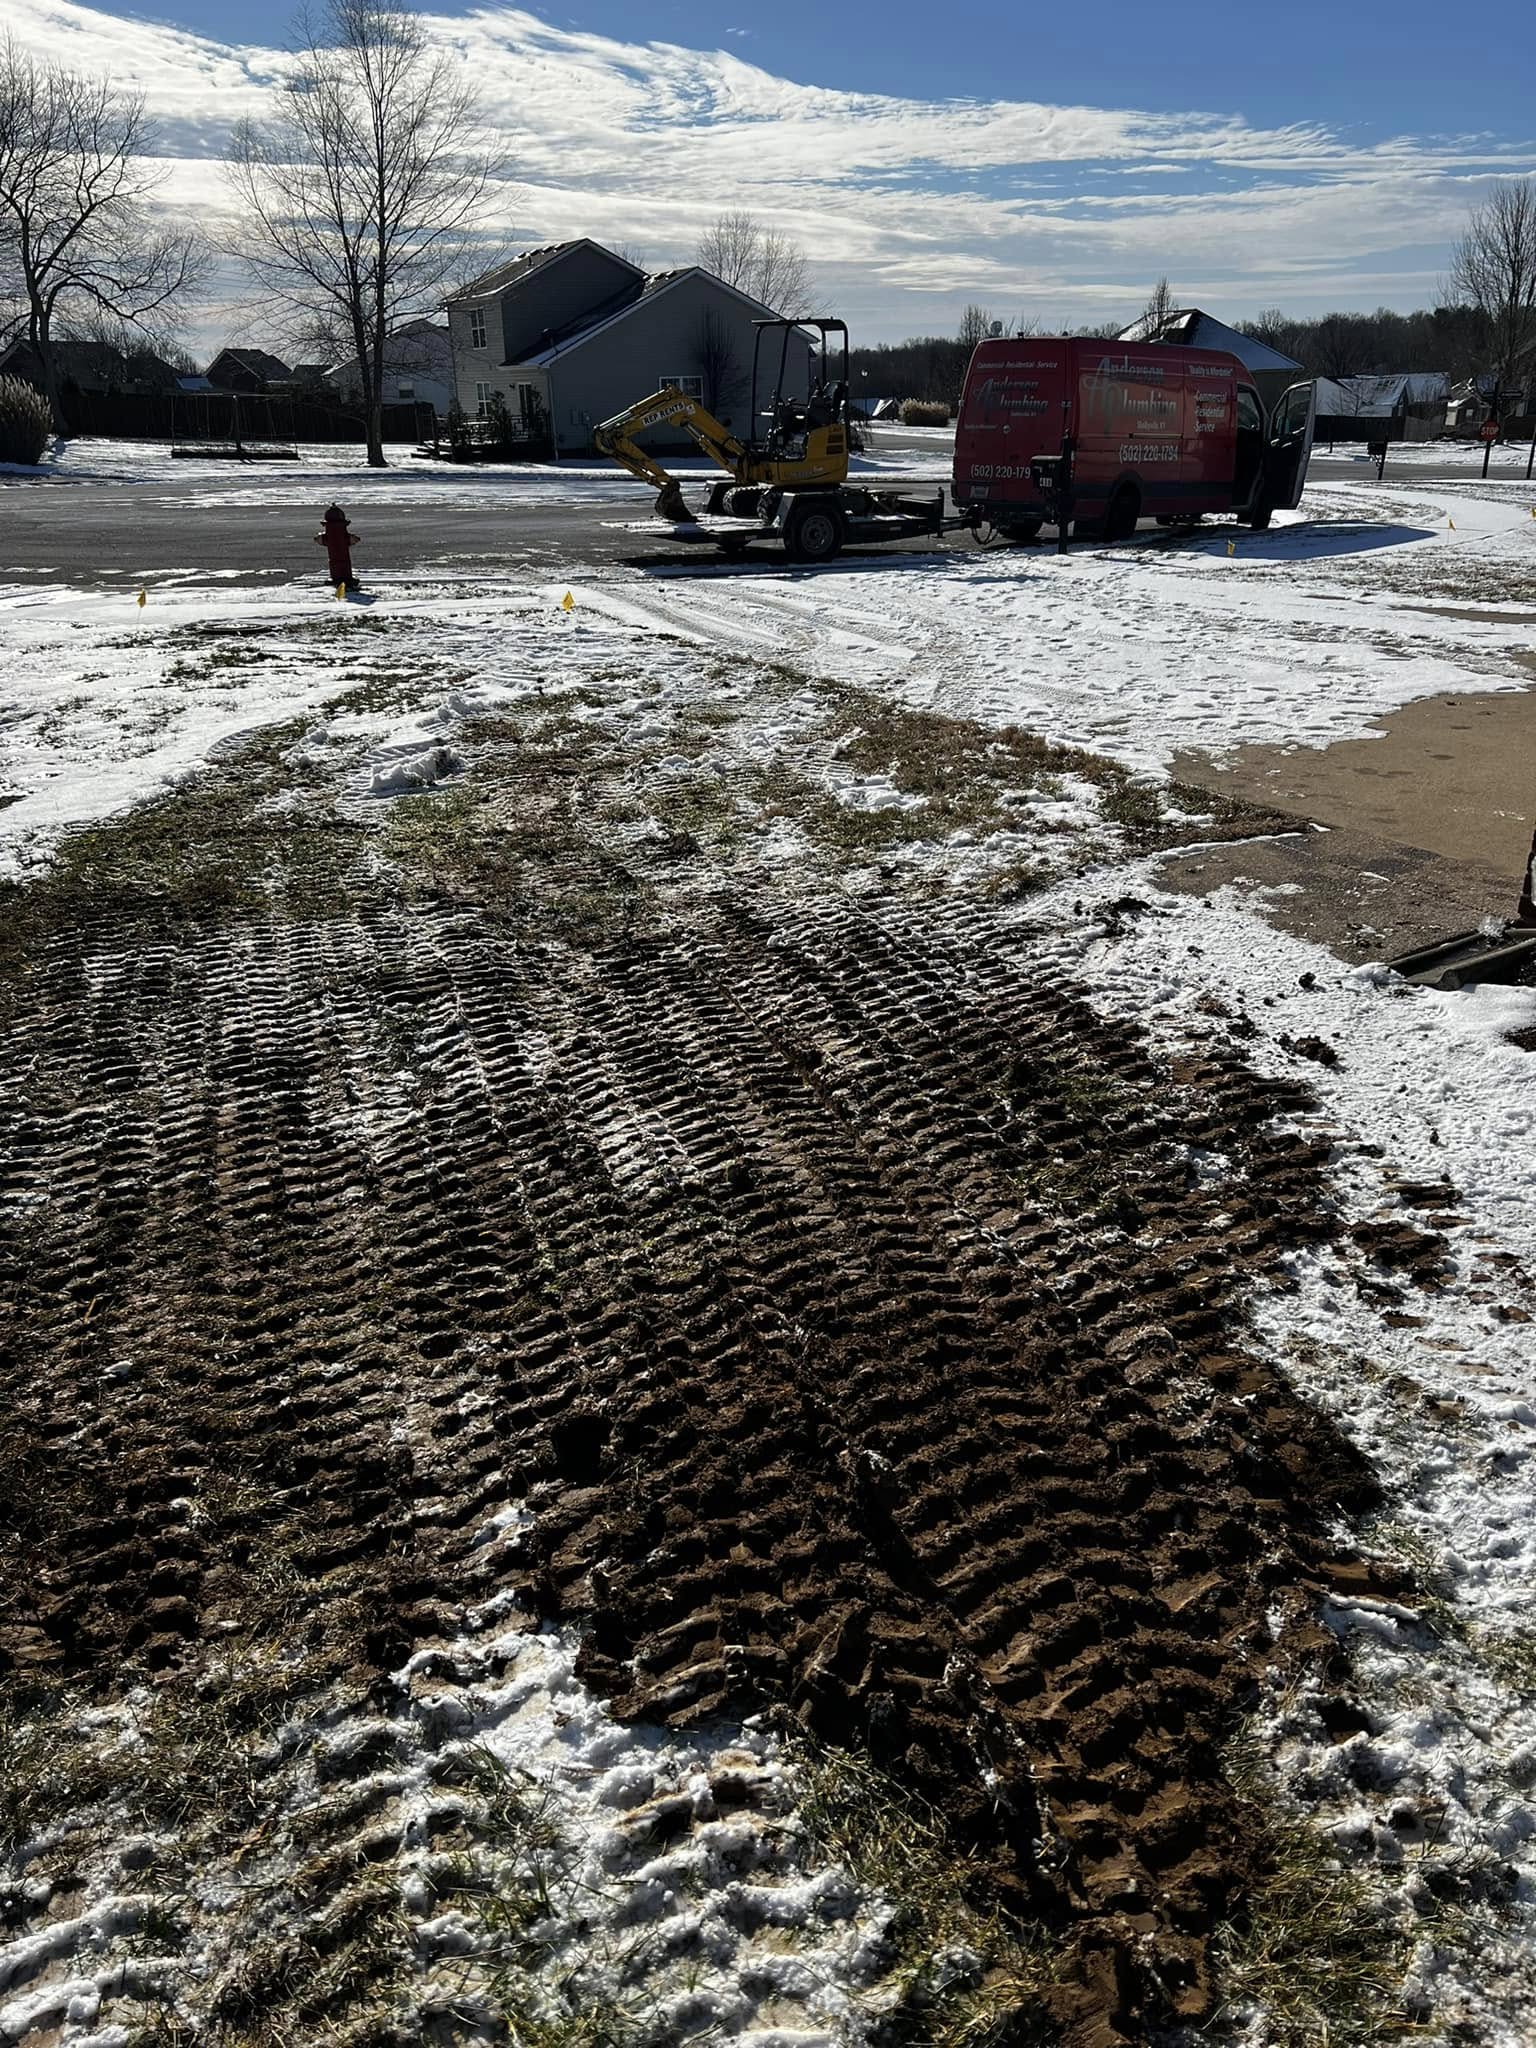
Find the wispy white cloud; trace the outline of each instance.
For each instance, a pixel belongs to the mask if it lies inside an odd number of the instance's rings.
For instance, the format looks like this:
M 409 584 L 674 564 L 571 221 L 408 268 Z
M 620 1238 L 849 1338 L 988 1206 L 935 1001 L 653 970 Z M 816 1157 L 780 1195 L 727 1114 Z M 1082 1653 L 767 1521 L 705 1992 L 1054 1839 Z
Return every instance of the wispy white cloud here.
M 1536 144 L 1521 137 L 1402 135 L 1367 142 L 1308 121 L 1262 128 L 1230 112 L 1159 112 L 1001 100 L 926 101 L 795 84 L 752 64 L 739 52 L 632 42 L 556 27 L 521 9 L 487 9 L 432 23 L 433 33 L 463 58 L 505 143 L 509 175 L 486 212 L 487 236 L 546 240 L 585 233 L 629 244 L 657 263 L 690 254 L 701 230 L 723 206 L 743 206 L 798 238 L 811 253 L 823 294 L 870 339 L 951 326 L 967 299 L 1053 321 L 1133 312 L 1156 276 L 1234 316 L 1278 300 L 1299 313 L 1332 305 L 1420 302 L 1433 287 L 1438 257 L 1494 176 L 1536 173 Z M 287 68 L 281 49 L 234 45 L 62 0 L 7 0 L 12 30 L 27 44 L 143 87 L 165 133 L 168 203 L 209 214 L 225 203 L 218 162 L 231 121 L 266 104 Z

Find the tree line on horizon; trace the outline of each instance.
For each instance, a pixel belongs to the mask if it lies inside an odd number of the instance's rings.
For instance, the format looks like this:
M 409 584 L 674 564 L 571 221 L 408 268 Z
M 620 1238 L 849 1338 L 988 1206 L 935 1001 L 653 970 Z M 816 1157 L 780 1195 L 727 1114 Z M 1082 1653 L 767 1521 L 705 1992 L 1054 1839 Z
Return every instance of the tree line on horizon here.
M 1414 372 L 1444 372 L 1453 384 L 1478 376 L 1496 376 L 1507 391 L 1522 390 L 1536 375 L 1536 264 L 1533 260 L 1533 289 L 1528 321 L 1514 329 L 1515 346 L 1501 349 L 1495 323 L 1476 302 L 1448 303 L 1404 313 L 1382 306 L 1370 312 L 1331 311 L 1307 320 L 1274 307 L 1228 324 L 1299 362 L 1308 376 L 1334 378 Z M 1028 318 L 996 324 L 982 307 L 969 307 L 956 336 L 931 335 L 857 348 L 851 352 L 850 367 L 855 398 L 910 398 L 956 405 L 973 348 L 999 324 L 1002 334 L 1027 335 L 1048 331 Z M 1157 293 L 1141 315 L 1054 330 L 1086 338 L 1115 338 L 1156 306 Z M 1162 312 L 1177 311 L 1170 295 Z

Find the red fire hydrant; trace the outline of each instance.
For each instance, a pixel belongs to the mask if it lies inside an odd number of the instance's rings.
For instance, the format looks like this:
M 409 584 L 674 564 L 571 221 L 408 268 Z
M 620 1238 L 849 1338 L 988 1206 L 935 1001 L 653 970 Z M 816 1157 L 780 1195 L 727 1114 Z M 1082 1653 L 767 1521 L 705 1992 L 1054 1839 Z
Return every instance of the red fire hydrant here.
M 315 542 L 327 548 L 329 580 L 333 586 L 340 586 L 349 591 L 357 586 L 351 559 L 351 547 L 360 538 L 349 529 L 346 515 L 338 504 L 332 503 L 324 513 L 320 530 L 314 536 Z

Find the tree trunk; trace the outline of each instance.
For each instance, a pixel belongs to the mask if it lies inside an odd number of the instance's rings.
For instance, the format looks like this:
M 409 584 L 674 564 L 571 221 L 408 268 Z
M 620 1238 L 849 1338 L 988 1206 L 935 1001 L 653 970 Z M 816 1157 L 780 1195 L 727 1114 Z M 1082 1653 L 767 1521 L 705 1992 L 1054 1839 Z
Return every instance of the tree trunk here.
M 380 381 L 376 372 L 370 380 L 367 415 L 367 462 L 370 467 L 378 468 L 387 467 L 382 438 L 382 391 Z
M 40 311 L 34 318 L 34 341 L 43 377 L 44 393 L 50 408 L 54 432 L 62 436 L 68 432 L 68 424 L 64 415 L 57 365 L 52 345 L 50 320 L 47 313 Z

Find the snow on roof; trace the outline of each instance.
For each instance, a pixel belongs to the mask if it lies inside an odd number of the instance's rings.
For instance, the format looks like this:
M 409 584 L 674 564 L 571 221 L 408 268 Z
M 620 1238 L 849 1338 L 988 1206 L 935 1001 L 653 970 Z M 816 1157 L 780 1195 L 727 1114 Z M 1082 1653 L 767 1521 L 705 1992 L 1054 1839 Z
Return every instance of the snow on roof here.
M 1448 396 L 1448 377 L 1443 373 L 1397 373 L 1317 380 L 1316 410 L 1319 416 L 1346 417 L 1388 417 L 1412 404 L 1443 402 Z
M 1303 365 L 1258 339 L 1238 331 L 1197 308 L 1175 310 L 1160 321 L 1142 318 L 1121 332 L 1117 338 L 1123 341 L 1150 341 L 1223 351 L 1234 355 L 1250 371 L 1303 372 Z

